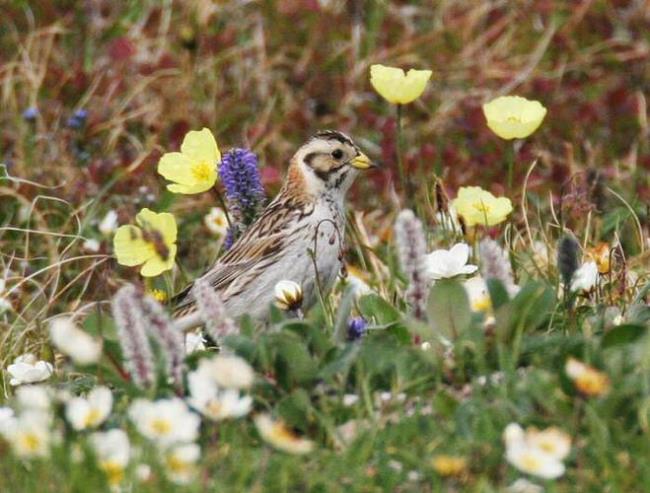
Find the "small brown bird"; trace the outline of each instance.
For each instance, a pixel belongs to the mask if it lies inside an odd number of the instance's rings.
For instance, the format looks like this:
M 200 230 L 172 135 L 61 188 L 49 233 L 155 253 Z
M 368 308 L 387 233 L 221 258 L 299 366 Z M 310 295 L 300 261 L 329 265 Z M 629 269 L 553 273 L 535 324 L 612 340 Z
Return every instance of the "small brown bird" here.
M 341 255 L 346 223 L 344 197 L 360 171 L 374 166 L 369 159 L 354 143 L 351 138 L 340 132 L 327 130 L 318 132 L 299 148 L 291 160 L 286 180 L 280 192 L 224 256 L 200 278 L 208 282 L 220 296 L 229 315 L 234 318 L 247 314 L 258 319 L 265 318 L 274 299 L 274 287 L 281 280 L 293 281 L 301 286 L 303 294 L 303 310 L 315 304 L 319 285 L 325 295 L 331 288 L 341 267 Z M 190 286 L 176 297 L 175 316 L 192 320 L 197 307 Z

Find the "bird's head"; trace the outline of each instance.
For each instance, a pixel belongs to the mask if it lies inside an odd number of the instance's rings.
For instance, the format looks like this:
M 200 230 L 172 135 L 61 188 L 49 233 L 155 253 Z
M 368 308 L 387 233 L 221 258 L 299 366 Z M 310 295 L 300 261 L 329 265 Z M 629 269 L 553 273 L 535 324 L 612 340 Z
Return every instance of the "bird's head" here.
M 298 150 L 293 158 L 289 174 L 289 180 L 295 182 L 294 187 L 304 187 L 303 191 L 317 197 L 325 192 L 343 196 L 351 186 L 359 171 L 367 169 L 375 166 L 348 136 L 338 131 L 327 130 L 318 132 L 303 145 Z

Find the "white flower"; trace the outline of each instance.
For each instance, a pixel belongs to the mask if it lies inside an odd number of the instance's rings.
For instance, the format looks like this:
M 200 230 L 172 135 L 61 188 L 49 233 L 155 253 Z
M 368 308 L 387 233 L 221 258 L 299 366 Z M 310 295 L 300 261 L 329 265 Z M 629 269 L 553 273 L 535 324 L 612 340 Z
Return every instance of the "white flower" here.
M 199 416 L 192 412 L 183 401 L 177 398 L 171 398 L 154 401 L 150 401 L 143 399 L 136 399 L 129 408 L 129 416 L 141 434 L 163 446 L 167 446 L 179 443 L 193 442 L 197 438 L 200 421 Z
M 9 419 L 3 427 L 2 433 L 10 444 L 14 452 L 17 456 L 22 458 L 43 457 L 47 456 L 49 452 L 51 440 L 50 425 L 50 415 L 39 411 L 29 410 L 19 415 L 17 418 Z
M 53 395 L 52 389 L 44 385 L 22 385 L 16 391 L 16 401 L 21 410 L 32 410 L 44 412 L 49 412 L 51 408 L 51 403 Z
M 205 340 L 201 332 L 188 332 L 185 336 L 185 349 L 186 355 L 188 355 L 198 351 L 202 351 L 206 349 Z
M 340 277 L 338 278 L 346 288 L 349 287 L 354 297 L 358 299 L 363 296 L 373 293 L 372 288 L 367 283 L 362 275 L 362 271 L 352 266 L 347 267 L 347 274 L 344 278 Z
M 286 280 L 281 280 L 274 287 L 275 299 L 275 303 L 281 310 L 288 311 L 298 310 L 302 304 L 303 298 L 303 294 L 301 286 L 294 281 Z
M 582 291 L 589 292 L 595 287 L 598 280 L 598 267 L 595 261 L 589 261 L 585 263 L 574 273 L 571 284 L 571 291 L 575 292 L 578 291 Z
M 479 276 L 470 279 L 464 282 L 463 285 L 466 291 L 469 301 L 471 310 L 475 312 L 486 312 L 491 310 L 491 300 L 487 286 L 484 279 Z
M 83 250 L 84 250 L 88 252 L 95 253 L 99 251 L 101 245 L 99 241 L 95 239 L 86 239 L 82 245 Z
M 201 451 L 199 445 L 192 443 L 174 447 L 164 453 L 164 462 L 166 472 L 170 480 L 177 484 L 188 484 L 193 480 L 196 473 L 196 463 L 200 457 Z
M 127 434 L 122 429 L 112 429 L 106 432 L 95 432 L 90 437 L 90 441 L 98 461 L 99 466 L 107 476 L 109 484 L 114 487 L 118 486 L 121 482 L 124 476 L 125 469 L 130 459 L 131 453 L 131 448 Z
M 437 280 L 454 277 L 463 274 L 472 274 L 479 268 L 475 265 L 467 264 L 469 257 L 470 250 L 468 245 L 464 243 L 460 243 L 453 246 L 450 250 L 440 249 L 432 252 L 425 256 L 424 264 L 426 275 L 432 280 Z
M 0 435 L 5 435 L 11 428 L 15 426 L 16 417 L 14 411 L 8 407 L 4 406 L 0 408 Z
M 65 412 L 66 418 L 75 430 L 81 430 L 89 428 L 93 428 L 103 423 L 110 414 L 113 403 L 113 397 L 111 392 L 107 387 L 99 386 L 90 391 L 86 397 L 77 397 L 73 398 L 67 402 Z
M 223 209 L 216 207 L 212 207 L 207 215 L 204 216 L 204 223 L 208 230 L 216 236 L 218 237 L 222 237 L 226 235 L 228 230 L 228 222 L 227 217 Z
M 34 355 L 28 353 L 17 357 L 12 364 L 7 367 L 7 371 L 11 376 L 10 384 L 13 386 L 29 383 L 33 383 L 46 380 L 53 374 L 53 366 L 49 362 L 43 361 L 38 361 Z
M 551 428 L 541 431 L 531 428 L 525 432 L 517 423 L 511 423 L 506 428 L 503 435 L 506 448 L 506 458 L 508 462 L 521 471 L 545 479 L 554 479 L 564 475 L 565 467 L 562 461 L 569 454 L 571 447 L 570 436 L 556 428 Z
M 238 418 L 249 413 L 252 405 L 252 399 L 250 396 L 242 395 L 239 389 L 233 388 L 220 388 L 209 375 L 199 370 L 190 373 L 188 376 L 188 381 L 190 393 L 189 404 L 204 415 L 209 418 L 215 421 L 231 418 Z
M 507 489 L 507 493 L 544 493 L 544 488 L 536 484 L 531 482 L 524 478 L 519 478 L 510 485 Z
M 255 375 L 251 366 L 242 358 L 233 354 L 220 354 L 211 358 L 203 358 L 199 363 L 197 371 L 201 373 L 210 379 L 217 385 L 222 388 L 246 389 L 251 387 L 254 381 Z
M 311 440 L 305 439 L 298 436 L 286 427 L 282 421 L 275 421 L 267 414 L 260 414 L 254 417 L 255 424 L 260 435 L 265 441 L 277 449 L 288 453 L 300 455 L 309 453 L 313 450 L 314 444 Z
M 106 236 L 110 236 L 117 230 L 118 224 L 118 216 L 116 211 L 110 210 L 104 217 L 99 224 L 98 228 L 101 233 Z
M 59 317 L 50 322 L 50 337 L 53 343 L 59 351 L 70 357 L 76 364 L 85 365 L 96 363 L 101 356 L 102 346 L 100 342 L 76 326 L 70 317 Z
M 345 394 L 343 397 L 343 405 L 346 407 L 350 407 L 356 404 L 359 400 L 359 396 L 356 394 Z

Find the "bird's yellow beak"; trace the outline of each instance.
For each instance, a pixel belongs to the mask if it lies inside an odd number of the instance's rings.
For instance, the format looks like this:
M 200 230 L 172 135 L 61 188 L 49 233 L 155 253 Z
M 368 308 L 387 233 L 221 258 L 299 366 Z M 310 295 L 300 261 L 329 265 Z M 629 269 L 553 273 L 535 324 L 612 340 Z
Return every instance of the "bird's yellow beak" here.
M 376 167 L 371 161 L 365 154 L 360 152 L 357 156 L 350 161 L 350 164 L 354 167 L 358 169 L 367 169 L 372 167 Z

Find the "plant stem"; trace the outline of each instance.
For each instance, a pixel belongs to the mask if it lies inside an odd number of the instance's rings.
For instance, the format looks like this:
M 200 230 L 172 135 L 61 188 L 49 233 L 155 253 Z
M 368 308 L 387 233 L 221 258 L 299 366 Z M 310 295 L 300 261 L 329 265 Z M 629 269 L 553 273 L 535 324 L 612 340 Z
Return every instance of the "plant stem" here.
M 403 193 L 405 194 L 406 202 L 407 207 L 411 207 L 413 197 L 411 197 L 410 188 L 408 184 L 404 168 L 403 160 L 402 156 L 404 147 L 403 143 L 402 120 L 402 111 L 403 105 L 397 104 L 397 159 L 399 176 Z
M 512 193 L 513 170 L 514 166 L 515 152 L 515 141 L 513 141 L 511 146 L 508 147 L 507 155 L 506 159 L 507 163 L 507 177 L 508 191 Z

